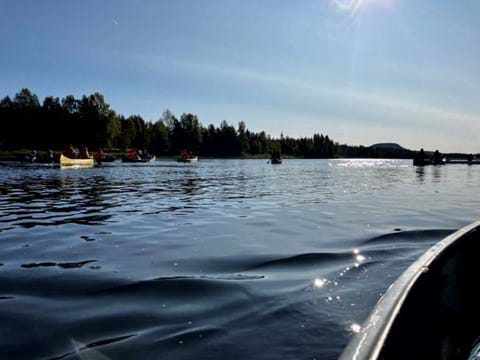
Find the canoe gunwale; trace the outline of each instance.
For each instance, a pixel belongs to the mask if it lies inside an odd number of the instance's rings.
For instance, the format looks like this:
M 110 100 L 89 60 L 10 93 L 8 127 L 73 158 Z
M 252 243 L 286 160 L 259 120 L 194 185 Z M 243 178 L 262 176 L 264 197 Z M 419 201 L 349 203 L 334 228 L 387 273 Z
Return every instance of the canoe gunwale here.
M 440 241 L 431 247 L 403 272 L 398 278 L 387 290 L 377 303 L 369 316 L 362 326 L 360 332 L 353 337 L 343 352 L 339 359 L 344 360 L 350 359 L 355 360 L 369 359 L 374 360 L 379 357 L 391 329 L 400 311 L 411 291 L 423 274 L 427 274 L 430 266 L 456 244 L 470 234 L 480 229 L 480 220 L 464 227 Z

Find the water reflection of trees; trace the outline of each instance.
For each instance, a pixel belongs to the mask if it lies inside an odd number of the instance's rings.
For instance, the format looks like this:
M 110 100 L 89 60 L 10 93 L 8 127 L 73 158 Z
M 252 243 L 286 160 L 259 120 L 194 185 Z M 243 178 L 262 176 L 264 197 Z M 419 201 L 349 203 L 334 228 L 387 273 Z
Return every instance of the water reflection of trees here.
M 8 222 L 13 225 L 28 228 L 36 226 L 61 225 L 67 223 L 94 225 L 102 224 L 109 220 L 112 216 L 110 209 L 116 205 L 103 196 L 111 187 L 110 181 L 104 176 L 77 176 L 73 174 L 58 173 L 37 174 L 32 172 L 26 176 L 18 177 L 4 183 L 3 188 L 3 194 L 0 204 L 2 211 L 0 222 Z

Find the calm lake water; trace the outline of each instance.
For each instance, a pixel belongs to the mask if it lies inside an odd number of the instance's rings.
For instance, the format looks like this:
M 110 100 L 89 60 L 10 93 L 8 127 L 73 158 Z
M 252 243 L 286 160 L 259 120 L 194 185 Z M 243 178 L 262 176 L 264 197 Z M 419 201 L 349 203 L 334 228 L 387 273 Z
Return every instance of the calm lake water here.
M 136 165 L 118 163 L 91 169 L 65 170 L 40 166 L 0 165 L 0 359 L 79 359 L 92 354 L 104 359 L 336 359 L 352 335 L 352 325 L 362 322 L 385 290 L 406 267 L 431 245 L 457 229 L 480 218 L 480 166 L 449 165 L 441 167 L 414 168 L 408 160 L 287 160 L 280 166 L 267 165 L 265 160 L 205 160 L 195 164 L 179 164 L 167 161 Z

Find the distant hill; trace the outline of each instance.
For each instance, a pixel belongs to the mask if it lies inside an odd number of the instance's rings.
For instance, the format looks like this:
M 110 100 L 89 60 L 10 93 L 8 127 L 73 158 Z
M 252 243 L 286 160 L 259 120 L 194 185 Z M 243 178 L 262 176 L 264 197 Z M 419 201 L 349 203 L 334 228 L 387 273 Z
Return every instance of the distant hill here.
M 345 158 L 381 158 L 385 159 L 389 158 L 394 159 L 412 159 L 414 155 L 413 151 L 404 148 L 398 144 L 394 143 L 377 143 L 367 147 L 359 146 L 339 145 L 338 150 L 338 156 Z
M 398 150 L 403 151 L 408 150 L 396 143 L 378 143 L 370 146 L 369 147 L 373 149 L 386 150 Z

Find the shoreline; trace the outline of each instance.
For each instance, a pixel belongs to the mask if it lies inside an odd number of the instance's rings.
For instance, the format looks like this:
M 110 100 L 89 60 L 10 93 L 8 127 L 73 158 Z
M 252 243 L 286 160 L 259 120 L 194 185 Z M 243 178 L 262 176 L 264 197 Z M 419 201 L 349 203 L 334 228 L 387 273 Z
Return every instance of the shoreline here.
M 348 159 L 366 159 L 364 160 L 372 159 L 409 160 L 413 160 L 413 157 L 371 157 L 351 156 L 353 157 L 337 156 L 328 158 L 318 157 L 290 156 L 286 156 L 286 155 L 281 158 L 288 161 L 289 159 L 296 160 L 325 160 Z M 21 157 L 30 154 L 31 150 L 27 149 L 19 149 L 15 150 L 0 150 L 0 162 L 22 162 Z M 270 160 L 271 156 L 270 154 L 261 154 L 255 155 L 245 154 L 241 156 L 227 156 L 223 157 L 217 156 L 208 156 L 198 155 L 200 160 L 203 159 L 215 159 L 248 160 Z M 117 159 L 115 160 L 121 160 L 122 156 L 127 155 L 127 151 L 116 149 L 107 149 L 106 154 L 111 155 Z M 454 159 L 467 159 L 468 154 L 458 153 L 447 153 L 442 156 Z M 177 156 L 173 155 L 155 155 L 158 160 L 176 160 Z M 41 157 L 46 155 L 47 151 L 38 149 L 37 154 Z M 54 154 L 59 155 L 64 151 L 62 150 L 53 150 Z M 91 152 L 92 157 L 95 152 Z
M 298 156 L 282 156 L 282 159 L 287 160 L 291 159 L 294 160 L 325 160 L 348 159 L 388 159 L 411 160 L 414 158 L 372 157 L 343 157 L 339 156 L 328 158 L 321 158 Z M 17 150 L 0 150 L 0 162 L 21 162 L 20 157 L 30 154 L 31 150 L 25 149 L 21 149 Z M 224 157 L 214 156 L 205 156 L 199 155 L 199 159 L 211 160 L 215 159 L 234 160 L 270 160 L 270 154 L 264 154 L 254 155 L 246 154 L 241 156 Z M 114 156 L 117 160 L 121 160 L 122 156 L 124 156 L 128 153 L 125 151 L 113 150 L 115 151 L 105 151 L 106 154 Z M 173 155 L 156 155 L 156 160 L 176 160 L 177 156 Z M 48 151 L 40 150 L 36 152 L 40 157 L 46 155 Z M 64 151 L 56 150 L 52 150 L 56 155 L 60 154 Z

